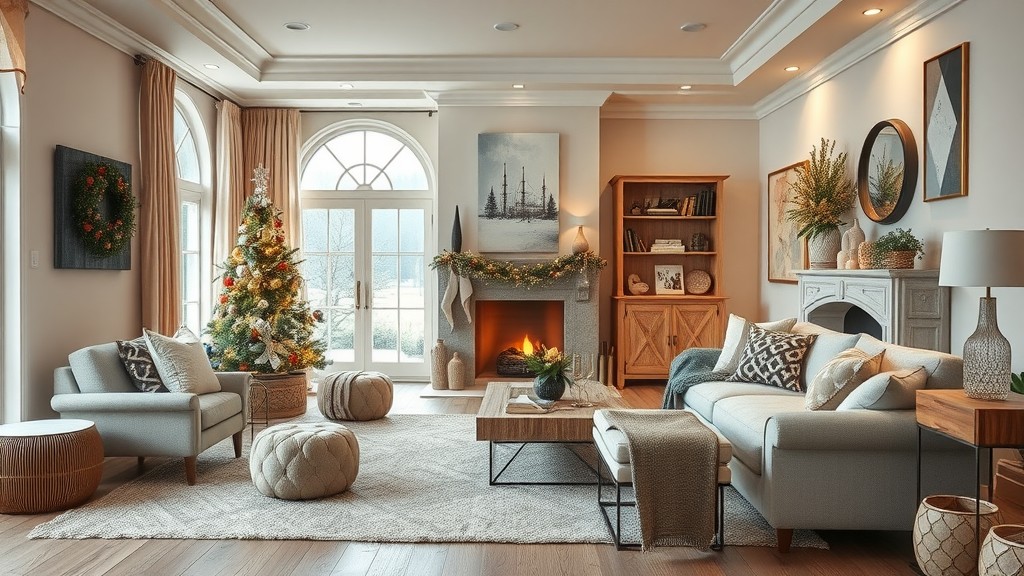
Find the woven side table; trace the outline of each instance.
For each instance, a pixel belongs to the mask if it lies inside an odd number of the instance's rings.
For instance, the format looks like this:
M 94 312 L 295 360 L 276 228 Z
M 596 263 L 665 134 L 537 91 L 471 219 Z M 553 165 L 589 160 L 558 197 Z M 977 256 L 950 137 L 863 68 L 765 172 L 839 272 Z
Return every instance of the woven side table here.
M 290 418 L 305 414 L 307 406 L 307 380 L 305 372 L 298 373 L 274 374 L 254 374 L 252 379 L 263 384 L 266 388 L 269 407 L 268 419 L 277 419 Z M 255 406 L 262 406 L 258 403 L 262 400 L 263 393 L 254 387 L 250 387 L 250 403 Z
M 0 514 L 33 514 L 67 509 L 83 503 L 93 495 L 101 479 L 104 453 L 101 437 L 92 421 L 69 419 L 65 420 L 42 420 L 0 425 Z

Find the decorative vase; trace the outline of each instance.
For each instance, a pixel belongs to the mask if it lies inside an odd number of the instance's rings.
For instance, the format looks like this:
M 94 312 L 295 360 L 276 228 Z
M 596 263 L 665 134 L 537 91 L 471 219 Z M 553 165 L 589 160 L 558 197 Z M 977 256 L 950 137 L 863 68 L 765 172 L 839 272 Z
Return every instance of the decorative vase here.
M 586 252 L 590 250 L 590 246 L 584 234 L 583 225 L 578 226 L 577 234 L 572 244 L 571 249 L 573 254 L 578 254 Z
M 859 269 L 859 264 L 857 254 L 858 248 L 866 239 L 865 232 L 859 227 L 859 221 L 855 218 L 853 222 L 853 226 L 844 233 L 842 239 L 842 252 L 845 253 L 845 259 L 840 268 L 851 269 Z
M 915 555 L 919 567 L 926 576 L 969 576 L 975 574 L 978 566 L 978 547 L 976 537 L 976 509 L 980 511 L 980 533 L 984 534 L 1000 520 L 999 508 L 984 500 L 976 502 L 974 498 L 960 496 L 934 495 L 924 498 L 917 512 L 913 530 L 913 539 Z
M 452 357 L 447 366 L 448 388 L 452 390 L 460 390 L 464 389 L 465 379 L 465 364 L 458 352 L 455 352 Z
M 448 388 L 447 366 L 448 362 L 448 352 L 443 339 L 438 339 L 435 345 L 431 350 L 431 384 L 433 389 L 438 390 L 443 390 Z
M 462 232 L 458 205 L 456 205 L 451 238 L 452 251 L 457 253 L 462 251 Z
M 860 244 L 857 251 L 857 257 L 859 261 L 859 265 L 860 269 L 874 269 L 873 259 L 874 243 L 869 241 L 865 241 Z
M 979 576 L 998 576 L 1024 573 L 1024 525 L 1003 524 L 992 527 L 982 545 L 977 569 Z
M 978 326 L 975 332 L 965 341 L 963 354 L 964 392 L 969 398 L 993 400 L 1007 400 L 1011 385 L 1011 349 L 1009 341 L 999 332 L 996 315 L 996 298 L 980 297 Z
M 567 383 L 565 374 L 554 374 L 552 375 L 538 375 L 534 380 L 534 391 L 537 397 L 543 400 L 552 401 L 560 399 L 564 393 Z
M 841 249 L 842 239 L 840 234 L 838 228 L 833 228 L 828 232 L 817 235 L 809 240 L 808 247 L 810 269 L 836 269 L 836 256 Z

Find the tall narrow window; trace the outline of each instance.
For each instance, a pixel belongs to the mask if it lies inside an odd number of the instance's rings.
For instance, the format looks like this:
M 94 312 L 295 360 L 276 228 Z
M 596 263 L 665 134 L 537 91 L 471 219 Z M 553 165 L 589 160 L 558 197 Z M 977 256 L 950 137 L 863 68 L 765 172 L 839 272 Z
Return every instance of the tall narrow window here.
M 209 273 L 206 269 L 209 258 L 204 253 L 205 222 L 209 219 L 204 217 L 205 191 L 203 173 L 204 166 L 209 166 L 208 152 L 204 158 L 201 152 L 208 149 L 202 125 L 194 105 L 188 97 L 179 91 L 176 95 L 174 115 L 174 136 L 180 216 L 182 299 L 182 323 L 196 334 L 201 334 L 207 314 L 203 286 L 208 284 Z

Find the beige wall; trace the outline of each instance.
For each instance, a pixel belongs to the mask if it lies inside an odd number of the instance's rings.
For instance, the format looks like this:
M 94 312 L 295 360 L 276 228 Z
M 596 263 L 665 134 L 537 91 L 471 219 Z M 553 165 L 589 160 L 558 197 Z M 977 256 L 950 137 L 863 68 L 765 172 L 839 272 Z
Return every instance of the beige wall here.
M 761 238 L 758 232 L 759 181 L 757 160 L 758 124 L 752 120 L 641 120 L 607 119 L 601 121 L 601 164 L 600 168 L 602 225 L 608 232 L 601 244 L 603 254 L 612 255 L 612 243 L 617 240 L 611 237 L 613 207 L 612 190 L 608 182 L 614 175 L 667 174 L 696 175 L 728 175 L 721 200 L 724 204 L 723 225 L 725 236 L 721 249 L 723 254 L 724 292 L 728 298 L 727 311 L 747 317 L 759 318 L 758 269 L 757 251 L 750 248 L 759 245 Z M 602 284 L 603 297 L 603 318 L 610 318 L 610 296 L 613 290 L 610 273 Z M 607 338 L 607 326 L 603 323 L 602 338 Z
M 760 138 L 760 189 L 766 189 L 766 173 L 804 159 L 822 136 L 838 140 L 837 148 L 850 152 L 850 169 L 854 171 L 865 136 L 876 122 L 894 117 L 904 120 L 913 131 L 923 160 L 923 61 L 965 41 L 970 41 L 969 172 L 969 196 L 924 204 L 920 177 L 913 202 L 903 220 L 893 225 L 876 225 L 856 210 L 869 240 L 898 227 L 907 228 L 926 240 L 926 257 L 919 267 L 938 268 L 943 231 L 989 227 L 1017 229 L 1023 228 L 1024 196 L 1016 169 L 1020 164 L 1019 136 L 1024 130 L 1024 116 L 1020 112 L 1019 98 L 1024 82 L 1016 72 L 1024 46 L 1018 23 L 1024 20 L 1024 3 L 1014 0 L 969 0 L 762 120 Z M 1024 301 L 1024 288 L 997 288 L 992 291 L 999 301 L 1000 327 L 1015 349 L 1013 365 L 1016 371 L 1024 370 L 1024 325 L 1016 321 Z M 953 288 L 952 293 L 952 352 L 960 354 L 965 339 L 976 329 L 981 288 Z M 799 298 L 796 285 L 767 283 L 765 265 L 767 248 L 761 243 L 761 298 L 765 318 L 797 315 Z M 766 206 L 762 204 L 760 222 L 766 222 Z

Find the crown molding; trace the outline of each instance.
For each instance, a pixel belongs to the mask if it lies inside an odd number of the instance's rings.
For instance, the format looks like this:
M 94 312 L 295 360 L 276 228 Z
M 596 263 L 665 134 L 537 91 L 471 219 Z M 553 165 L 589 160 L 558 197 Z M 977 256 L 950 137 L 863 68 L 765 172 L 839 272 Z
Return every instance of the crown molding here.
M 726 50 L 721 59 L 727 63 L 734 76 L 734 81 L 737 85 L 762 66 L 771 58 L 836 6 L 840 0 L 775 0 L 769 8 Z
M 574 91 L 538 91 L 534 92 L 524 91 L 465 91 L 434 93 L 428 93 L 437 103 L 438 107 L 451 106 L 521 106 L 544 107 L 568 107 L 572 106 L 589 107 L 600 107 L 612 93 L 611 91 Z
M 873 27 L 811 69 L 803 76 L 792 80 L 756 103 L 753 108 L 759 120 L 765 117 L 814 89 L 877 52 L 901 39 L 930 21 L 940 16 L 965 0 L 918 0 L 897 14 Z
M 716 106 L 673 104 L 633 104 L 611 103 L 601 107 L 601 119 L 675 120 L 757 120 L 757 116 L 750 106 Z
M 50 12 L 112 47 L 129 55 L 144 54 L 154 56 L 173 69 L 183 79 L 207 92 L 216 99 L 229 99 L 242 104 L 243 100 L 231 90 L 218 83 L 212 81 L 190 65 L 126 28 L 110 19 L 107 15 L 88 4 L 83 0 L 33 0 L 34 4 Z
M 158 4 L 182 25 L 187 30 L 215 51 L 238 67 L 243 72 L 255 79 L 260 79 L 262 67 L 272 59 L 272 55 L 218 9 L 210 1 L 182 0 L 157 0 Z M 198 13 L 200 17 L 192 16 Z

